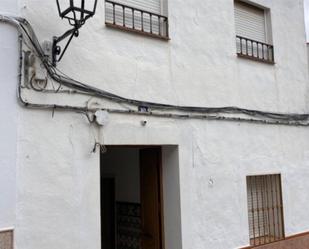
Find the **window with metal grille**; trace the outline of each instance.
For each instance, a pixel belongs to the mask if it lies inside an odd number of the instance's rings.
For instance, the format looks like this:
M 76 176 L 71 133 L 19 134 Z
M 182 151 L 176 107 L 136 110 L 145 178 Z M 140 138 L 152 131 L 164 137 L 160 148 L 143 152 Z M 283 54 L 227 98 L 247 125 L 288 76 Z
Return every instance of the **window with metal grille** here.
M 247 187 L 248 209 L 249 225 L 250 245 L 254 246 L 261 245 L 284 239 L 285 238 L 284 231 L 283 208 L 282 199 L 281 174 L 275 175 L 247 176 Z
M 234 5 L 236 35 L 237 53 L 240 56 L 262 61 L 273 63 L 274 61 L 274 54 L 273 47 L 271 43 L 270 11 L 266 9 L 239 0 L 235 0 Z

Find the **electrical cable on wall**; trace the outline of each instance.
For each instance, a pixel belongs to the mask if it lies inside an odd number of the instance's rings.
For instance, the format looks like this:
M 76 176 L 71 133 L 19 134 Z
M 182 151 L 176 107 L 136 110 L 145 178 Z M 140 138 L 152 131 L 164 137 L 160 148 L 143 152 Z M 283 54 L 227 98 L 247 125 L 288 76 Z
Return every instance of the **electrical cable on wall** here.
M 309 114 L 288 114 L 271 112 L 267 112 L 236 107 L 205 107 L 183 106 L 164 104 L 125 98 L 111 93 L 85 84 L 75 80 L 62 73 L 52 65 L 51 61 L 46 57 L 40 44 L 30 24 L 23 18 L 0 15 L 0 21 L 12 24 L 16 26 L 20 33 L 20 70 L 18 92 L 18 98 L 23 105 L 30 108 L 74 111 L 85 114 L 90 121 L 89 112 L 94 112 L 99 109 L 104 110 L 110 113 L 127 114 L 160 117 L 166 118 L 185 119 L 215 120 L 241 122 L 247 122 L 263 124 L 280 125 L 305 126 L 309 126 Z M 127 104 L 133 107 L 145 107 L 149 111 L 143 112 L 132 109 L 128 109 L 124 110 L 120 109 L 102 108 L 93 108 L 63 105 L 41 104 L 37 104 L 24 101 L 21 95 L 22 63 L 23 56 L 22 53 L 22 46 L 25 41 L 25 37 L 29 40 L 30 44 L 26 43 L 28 47 L 32 46 L 36 56 L 38 56 L 47 72 L 49 80 L 50 79 L 60 84 L 58 90 L 59 92 L 62 85 L 70 89 L 69 91 L 75 92 L 106 99 L 113 102 Z M 220 114 L 240 114 L 250 116 L 253 118 L 234 117 L 219 115 Z M 40 90 L 44 91 L 45 82 Z M 172 113 L 176 111 L 181 113 Z

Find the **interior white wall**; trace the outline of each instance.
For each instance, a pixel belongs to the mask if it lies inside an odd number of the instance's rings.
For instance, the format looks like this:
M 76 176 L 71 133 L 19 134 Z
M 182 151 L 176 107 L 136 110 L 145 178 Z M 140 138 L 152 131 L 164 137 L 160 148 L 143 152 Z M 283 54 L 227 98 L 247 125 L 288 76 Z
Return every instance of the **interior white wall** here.
M 101 156 L 101 173 L 102 177 L 107 176 L 115 177 L 116 183 L 116 201 L 125 202 L 140 203 L 140 179 L 139 156 L 139 150 L 136 148 L 129 148 L 121 147 L 117 148 L 109 147 L 108 148 L 107 152 Z

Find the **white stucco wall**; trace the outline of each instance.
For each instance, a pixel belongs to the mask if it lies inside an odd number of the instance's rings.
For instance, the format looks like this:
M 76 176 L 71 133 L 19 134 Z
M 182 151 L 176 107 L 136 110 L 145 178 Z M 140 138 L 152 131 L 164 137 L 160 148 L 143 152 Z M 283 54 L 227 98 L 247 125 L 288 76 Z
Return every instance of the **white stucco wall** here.
M 50 112 L 36 112 L 25 110 L 20 114 L 23 121 L 23 131 L 20 135 L 19 148 L 18 186 L 16 240 L 17 248 L 100 248 L 100 202 L 99 193 L 100 173 L 99 168 L 100 161 L 98 155 L 91 153 L 94 142 L 93 134 L 89 126 L 80 115 L 70 115 L 70 119 L 65 115 L 56 113 L 53 120 Z M 30 122 L 24 121 L 33 116 Z
M 164 208 L 163 212 L 164 220 L 164 234 L 165 248 L 175 248 L 182 249 L 182 237 L 181 214 L 180 186 L 179 163 L 179 151 L 177 146 L 164 146 L 162 149 L 162 176 L 163 180 L 162 184 L 163 188 L 163 198 Z
M 16 169 L 17 147 L 18 135 L 17 137 L 18 111 L 18 106 L 16 100 L 16 89 L 18 68 L 18 35 L 15 28 L 6 25 L 0 24 L 0 76 L 0 82 L 2 89 L 0 92 L 1 105 L 0 106 L 0 115 L 1 119 L 0 126 L 0 197 L 0 230 L 8 228 L 13 228 L 15 224 L 16 182 Z M 8 13 L 17 14 L 18 10 L 17 5 L 17 1 L 10 0 L 6 0 L 0 2 L 1 12 Z
M 309 43 L 307 43 L 307 47 L 308 59 L 308 70 L 309 68 Z
M 273 37 L 276 65 L 268 65 L 237 58 L 235 52 L 235 35 L 233 0 L 203 1 L 193 0 L 185 2 L 180 0 L 168 0 L 171 40 L 166 42 L 109 29 L 104 26 L 104 2 L 99 0 L 97 14 L 82 28 L 79 39 L 74 39 L 58 68 L 72 77 L 98 87 L 127 97 L 173 104 L 211 106 L 236 106 L 271 111 L 308 113 L 308 68 L 303 16 L 302 0 L 255 0 L 260 4 L 271 9 Z M 147 127 L 140 126 L 141 117 L 116 115 L 111 115 L 109 123 L 103 130 L 105 144 L 140 144 L 179 145 L 179 165 L 181 212 L 181 236 L 174 236 L 182 241 L 182 249 L 230 249 L 248 245 L 248 229 L 245 175 L 254 174 L 281 173 L 283 181 L 284 214 L 286 235 L 309 231 L 309 214 L 305 208 L 309 203 L 307 191 L 309 187 L 309 155 L 308 128 L 207 121 L 161 119 L 148 117 Z M 16 35 L 12 29 L 1 25 L 1 29 L 12 36 L 8 39 L 1 35 L 0 49 L 6 52 L 5 60 L 1 61 L 1 75 L 7 75 L 9 94 L 3 96 L 11 111 L 0 109 L 12 122 L 5 122 L 1 135 L 10 136 L 12 145 L 0 143 L 13 166 L 17 158 L 17 178 L 16 222 L 5 222 L 4 226 L 16 225 L 16 238 L 17 249 L 54 249 L 100 248 L 99 155 L 91 153 L 95 140 L 95 128 L 89 125 L 85 117 L 78 114 L 56 112 L 53 118 L 51 112 L 20 109 L 16 106 L 15 92 L 17 69 L 17 50 Z M 33 25 L 41 40 L 48 39 L 65 31 L 69 26 L 57 16 L 55 1 L 22 0 L 22 13 Z M 54 96 L 27 94 L 27 100 L 55 102 Z M 14 192 L 14 170 L 10 170 L 5 182 L 0 184 Z M 87 98 L 79 97 L 74 99 L 74 104 L 84 104 Z M 57 102 L 68 102 L 69 96 L 57 97 Z M 18 116 L 18 134 L 13 124 Z M 177 249 L 177 243 L 171 243 L 168 249 Z M 15 200 L 8 198 L 7 205 L 13 205 Z M 5 217 L 14 217 L 14 211 L 10 211 Z M 210 178 L 215 184 L 209 184 Z

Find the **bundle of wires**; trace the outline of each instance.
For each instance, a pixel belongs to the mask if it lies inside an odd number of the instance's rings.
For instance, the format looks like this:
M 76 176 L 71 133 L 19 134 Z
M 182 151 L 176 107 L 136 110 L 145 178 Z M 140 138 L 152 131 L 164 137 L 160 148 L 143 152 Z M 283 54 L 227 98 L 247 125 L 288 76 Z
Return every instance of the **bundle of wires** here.
M 48 57 L 46 57 L 35 33 L 31 26 L 27 20 L 19 17 L 15 17 L 0 15 L 0 21 L 12 24 L 16 26 L 20 32 L 21 46 L 22 48 L 22 42 L 27 38 L 30 42 L 34 53 L 42 62 L 47 71 L 49 77 L 63 86 L 93 96 L 106 99 L 114 102 L 127 104 L 136 108 L 131 110 L 114 109 L 100 108 L 114 114 L 115 113 L 141 115 L 145 115 L 170 118 L 174 118 L 191 119 L 189 118 L 212 120 L 219 120 L 243 122 L 249 122 L 265 124 L 291 125 L 296 126 L 309 126 L 309 114 L 295 114 L 279 113 L 254 110 L 230 106 L 226 107 L 206 107 L 184 106 L 158 103 L 127 98 L 102 90 L 75 80 L 69 77 L 54 67 Z M 20 82 L 18 92 L 19 99 L 25 106 L 33 108 L 50 109 L 50 108 L 81 112 L 86 113 L 90 111 L 87 107 L 81 107 L 41 104 L 35 104 L 24 101 L 21 96 L 21 73 L 20 75 Z M 250 118 L 236 117 L 237 113 L 251 117 Z M 140 112 L 137 107 L 146 107 L 147 111 Z M 22 52 L 20 55 L 20 73 L 22 66 Z M 232 114 L 227 116 L 221 114 Z

